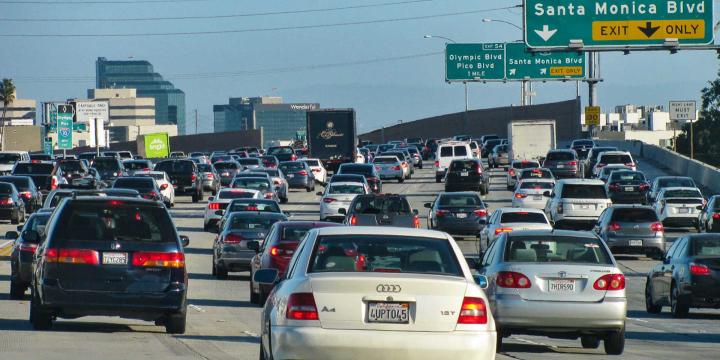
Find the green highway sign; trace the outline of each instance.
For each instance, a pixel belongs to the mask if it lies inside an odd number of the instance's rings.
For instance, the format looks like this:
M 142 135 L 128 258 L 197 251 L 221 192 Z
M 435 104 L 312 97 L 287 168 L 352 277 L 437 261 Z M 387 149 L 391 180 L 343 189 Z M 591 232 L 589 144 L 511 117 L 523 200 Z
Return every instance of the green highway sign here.
M 73 109 L 71 105 L 59 105 L 57 109 L 57 140 L 59 149 L 73 149 L 72 141 L 73 135 L 72 127 Z
M 528 79 L 532 80 L 541 79 L 585 78 L 585 54 L 576 52 L 528 52 L 525 43 L 506 43 L 506 79 Z
M 51 141 L 44 140 L 43 143 L 43 150 L 44 154 L 51 155 L 53 155 L 53 142 Z
M 84 132 L 88 130 L 87 128 L 88 124 L 86 123 L 73 123 L 72 127 L 74 132 Z M 57 128 L 57 121 L 54 121 L 56 122 L 50 124 L 50 132 L 55 132 Z M 50 118 L 54 119 L 54 116 Z
M 525 43 L 532 48 L 568 48 L 572 42 L 573 47 L 595 48 L 657 47 L 664 48 L 665 44 L 690 45 L 705 45 L 713 43 L 713 0 L 644 0 L 622 1 L 600 0 L 524 0 Z
M 446 81 L 451 82 L 526 80 L 576 79 L 585 77 L 585 55 L 577 52 L 529 52 L 525 44 L 519 43 L 455 44 L 454 43 L 446 45 Z
M 448 43 L 446 46 L 446 81 L 466 81 L 499 80 L 504 79 L 505 47 L 503 43 L 470 44 Z

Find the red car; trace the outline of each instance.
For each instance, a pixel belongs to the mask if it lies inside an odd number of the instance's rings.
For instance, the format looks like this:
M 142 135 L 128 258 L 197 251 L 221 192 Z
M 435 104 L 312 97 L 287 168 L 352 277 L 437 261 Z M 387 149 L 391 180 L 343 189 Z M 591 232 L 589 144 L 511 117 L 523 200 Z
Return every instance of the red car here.
M 282 277 L 298 245 L 308 231 L 314 228 L 328 227 L 333 226 L 344 226 L 341 224 L 328 222 L 312 221 L 280 221 L 272 225 L 263 243 L 248 244 L 249 249 L 256 245 L 257 254 L 251 259 L 250 282 L 250 299 L 251 303 L 263 306 L 268 296 L 273 289 L 273 285 L 263 285 L 254 283 L 252 279 L 255 271 L 262 269 L 273 268 L 279 271 L 278 276 Z

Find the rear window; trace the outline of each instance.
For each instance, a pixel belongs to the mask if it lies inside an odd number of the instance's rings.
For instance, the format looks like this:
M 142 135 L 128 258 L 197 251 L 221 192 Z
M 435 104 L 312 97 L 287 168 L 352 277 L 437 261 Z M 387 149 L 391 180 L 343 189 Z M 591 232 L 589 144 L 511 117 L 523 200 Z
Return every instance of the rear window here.
M 23 229 L 23 231 L 28 230 L 38 231 L 38 227 L 41 226 L 45 226 L 47 223 L 50 216 L 50 214 L 36 214 L 38 215 L 31 216 L 27 223 L 25 225 Z
M 7 183 L 0 183 L 0 194 L 5 195 L 9 195 L 13 193 L 13 191 L 14 185 Z
M 231 199 L 254 198 L 256 194 L 253 192 L 243 191 L 239 189 L 229 189 L 225 190 L 221 190 L 218 195 L 217 199 L 225 199 L 223 200 Z
M 549 152 L 547 155 L 546 160 L 553 161 L 567 161 L 574 160 L 576 155 L 570 152 L 566 152 L 562 151 L 564 152 Z
M 164 180 L 165 178 L 164 173 L 156 173 L 158 172 L 153 173 L 139 172 L 140 173 L 136 173 L 132 176 L 141 177 L 149 177 L 156 180 Z
M 549 182 L 540 182 L 528 181 L 524 181 L 523 183 L 522 181 L 520 188 L 523 189 L 544 190 L 550 190 L 554 188 L 554 184 Z
M 145 162 L 130 161 L 122 162 L 125 169 L 129 170 L 133 170 L 148 169 L 152 167 L 149 163 Z M 66 171 L 68 170 L 62 169 Z
M 442 195 L 439 201 L 439 205 L 444 206 L 483 206 L 481 199 L 477 196 L 468 194 L 466 195 Z
M 491 149 L 495 146 L 501 143 L 501 140 L 499 139 L 490 139 L 492 140 L 487 140 L 484 145 L 490 149 Z
M 614 171 L 611 176 L 611 181 L 645 181 L 645 177 L 642 173 L 630 171 Z
M 246 201 L 239 201 L 235 200 L 229 205 L 227 210 L 228 212 L 247 211 L 271 212 L 276 213 L 280 213 L 281 211 L 278 204 L 274 202 L 270 202 Z
M 390 197 L 362 196 L 364 197 L 358 197 L 354 207 L 354 212 L 360 214 L 384 214 L 388 213 L 401 214 L 410 214 L 410 208 L 409 204 L 405 198 L 396 196 Z
M 667 179 L 661 179 L 657 182 L 660 188 L 669 187 L 695 187 L 693 180 L 689 178 L 671 178 Z
M 616 155 L 606 154 L 601 157 L 601 158 L 599 162 L 601 163 L 608 164 L 622 164 L 631 163 L 632 161 L 631 156 L 630 156 L 626 154 Z
M 305 169 L 305 167 L 304 163 L 300 162 L 293 162 L 289 163 L 280 163 L 279 168 L 285 173 L 291 173 L 298 172 Z
M 457 259 L 448 241 L 415 237 L 404 237 L 373 235 L 344 235 L 340 236 L 321 236 L 316 243 L 316 249 L 310 260 L 310 272 L 374 272 L 397 273 L 421 273 L 454 276 L 461 277 L 462 273 Z
M 373 166 L 371 165 L 342 165 L 340 168 L 340 172 L 338 173 L 345 174 L 351 174 L 372 175 L 373 173 Z
M 243 188 L 257 190 L 266 190 L 270 188 L 270 184 L 267 180 L 262 178 L 235 178 L 232 184 L 232 188 Z
M 282 241 L 299 241 L 303 239 L 308 232 L 312 227 L 286 227 L 282 229 L 281 238 Z
M 393 164 L 399 161 L 398 160 L 398 159 L 394 157 L 378 157 L 380 158 L 375 158 L 373 162 L 375 163 L 384 164 Z
M 344 174 L 337 174 L 339 175 L 334 175 L 330 178 L 330 182 L 332 183 L 343 182 L 355 182 L 366 183 L 365 177 L 361 175 Z
M 191 161 L 165 161 L 157 164 L 154 170 L 159 171 L 164 171 L 169 174 L 172 173 L 192 173 L 194 169 L 193 165 L 195 164 Z
M 34 174 L 43 175 L 41 174 L 47 175 L 51 174 L 54 169 L 54 165 L 50 164 L 34 163 L 20 163 L 15 166 L 13 173 L 18 174 L 27 174 L 36 175 Z
M 282 154 L 286 155 L 290 154 L 294 154 L 293 149 L 290 147 L 276 147 L 274 148 L 269 148 L 267 153 L 270 155 L 282 155 Z
M 16 189 L 19 191 L 23 191 L 28 189 L 29 187 L 29 179 L 24 177 L 2 177 L 1 179 L 0 177 L 0 182 L 4 182 L 9 183 L 15 185 Z
M 594 160 L 596 160 L 602 152 L 611 151 L 615 151 L 618 149 L 614 148 L 605 148 L 601 147 L 599 148 L 597 147 L 592 149 L 592 155 L 591 159 Z
M 276 222 L 280 220 L 276 218 L 260 218 L 255 216 L 251 217 L 244 215 L 237 215 L 230 218 L 226 227 L 233 230 L 267 230 Z
M 720 256 L 720 238 L 707 238 L 703 237 L 701 238 L 693 238 L 691 241 L 691 256 Z
M 53 196 L 50 201 L 49 207 L 52 208 L 56 207 L 61 200 L 65 198 L 69 197 L 73 194 L 69 192 L 58 192 L 53 195 Z
M 305 161 L 308 165 L 309 166 L 315 167 L 320 166 L 319 161 L 317 160 L 305 160 Z
M 531 171 L 523 171 L 520 176 L 520 179 L 541 178 L 546 179 L 551 179 L 553 178 L 552 171 L 548 170 L 535 169 Z
M 198 164 L 197 166 L 199 171 L 202 172 L 212 172 L 212 166 L 208 164 Z
M 694 190 L 667 190 L 669 191 L 665 191 L 665 198 L 683 198 L 681 197 L 690 198 L 702 198 L 702 194 L 698 191 Z
M 13 164 L 18 161 L 19 161 L 21 157 L 19 154 L 3 153 L 1 154 L 0 155 L 0 164 Z
M 226 170 L 230 169 L 235 170 L 238 168 L 238 164 L 237 164 L 233 162 L 219 162 L 214 164 L 215 168 L 220 171 L 221 170 Z
M 59 167 L 65 172 L 73 172 L 84 171 L 84 169 L 80 161 L 63 161 L 59 163 Z
M 440 156 L 443 157 L 452 157 L 453 155 L 453 151 L 451 146 L 440 147 Z
M 573 142 L 573 146 L 576 147 L 592 147 L 594 144 L 594 142 L 590 140 L 577 140 Z
M 514 236 L 509 238 L 505 246 L 504 260 L 508 262 L 555 262 L 578 263 L 601 264 L 612 264 L 611 258 L 602 245 L 600 240 L 596 238 L 581 238 L 557 236 L 531 237 Z
M 106 159 L 96 158 L 93 163 L 93 167 L 100 171 L 112 171 L 121 170 L 119 163 L 119 161 L 115 158 L 110 159 Z
M 149 189 L 154 188 L 154 180 L 151 178 L 140 178 L 142 179 L 134 178 L 119 178 L 113 183 L 113 188 L 118 188 L 141 189 Z
M 600 185 L 584 185 L 564 184 L 562 191 L 562 198 L 589 199 L 607 199 L 607 195 L 604 186 Z
M 453 161 L 450 166 L 450 171 L 462 171 L 477 170 L 479 166 L 477 162 L 473 161 Z
M 527 169 L 540 168 L 539 163 L 530 161 L 516 161 L 518 162 L 513 162 L 512 167 L 516 169 Z
M 620 208 L 618 209 L 614 209 L 611 221 L 622 222 L 639 223 L 656 222 L 658 221 L 658 217 L 656 213 L 653 209 L 633 208 Z
M 356 185 L 332 185 L 328 193 L 331 194 L 365 194 L 364 186 Z
M 120 200 L 109 200 L 105 202 L 81 202 L 73 201 L 63 208 L 53 240 L 62 241 L 108 241 L 157 242 L 176 242 L 177 239 L 173 224 L 166 209 L 129 203 L 125 204 Z
M 242 165 L 259 165 L 261 164 L 261 160 L 256 158 L 242 158 L 237 161 Z
M 504 224 L 511 223 L 548 223 L 543 213 L 527 212 L 508 212 L 502 214 L 501 217 L 500 222 Z
M 454 146 L 454 156 L 457 157 L 462 156 L 466 156 L 468 155 L 467 148 L 468 147 L 462 146 Z

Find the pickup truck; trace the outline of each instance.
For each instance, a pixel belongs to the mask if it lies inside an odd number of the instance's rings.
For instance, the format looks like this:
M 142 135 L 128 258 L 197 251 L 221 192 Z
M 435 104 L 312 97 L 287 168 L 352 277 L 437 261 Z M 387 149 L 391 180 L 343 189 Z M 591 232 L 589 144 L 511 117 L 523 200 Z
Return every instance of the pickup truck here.
M 340 209 L 340 213 L 345 215 L 344 224 L 352 226 L 386 226 L 416 228 L 420 228 L 420 222 L 417 210 L 412 209 L 405 196 L 394 194 L 365 194 L 367 195 L 357 195 L 350 205 L 348 209 Z

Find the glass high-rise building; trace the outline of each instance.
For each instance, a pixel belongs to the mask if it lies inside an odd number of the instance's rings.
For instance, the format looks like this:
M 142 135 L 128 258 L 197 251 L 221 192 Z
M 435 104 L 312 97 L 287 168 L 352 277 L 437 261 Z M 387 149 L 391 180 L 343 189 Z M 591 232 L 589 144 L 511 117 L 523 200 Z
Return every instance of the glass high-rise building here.
M 156 124 L 176 124 L 180 135 L 191 132 L 185 118 L 185 94 L 181 89 L 176 89 L 172 83 L 163 79 L 162 75 L 155 72 L 151 63 L 144 60 L 108 60 L 101 56 L 96 63 L 96 88 L 136 88 L 138 97 L 153 97 L 155 101 L 155 116 Z

